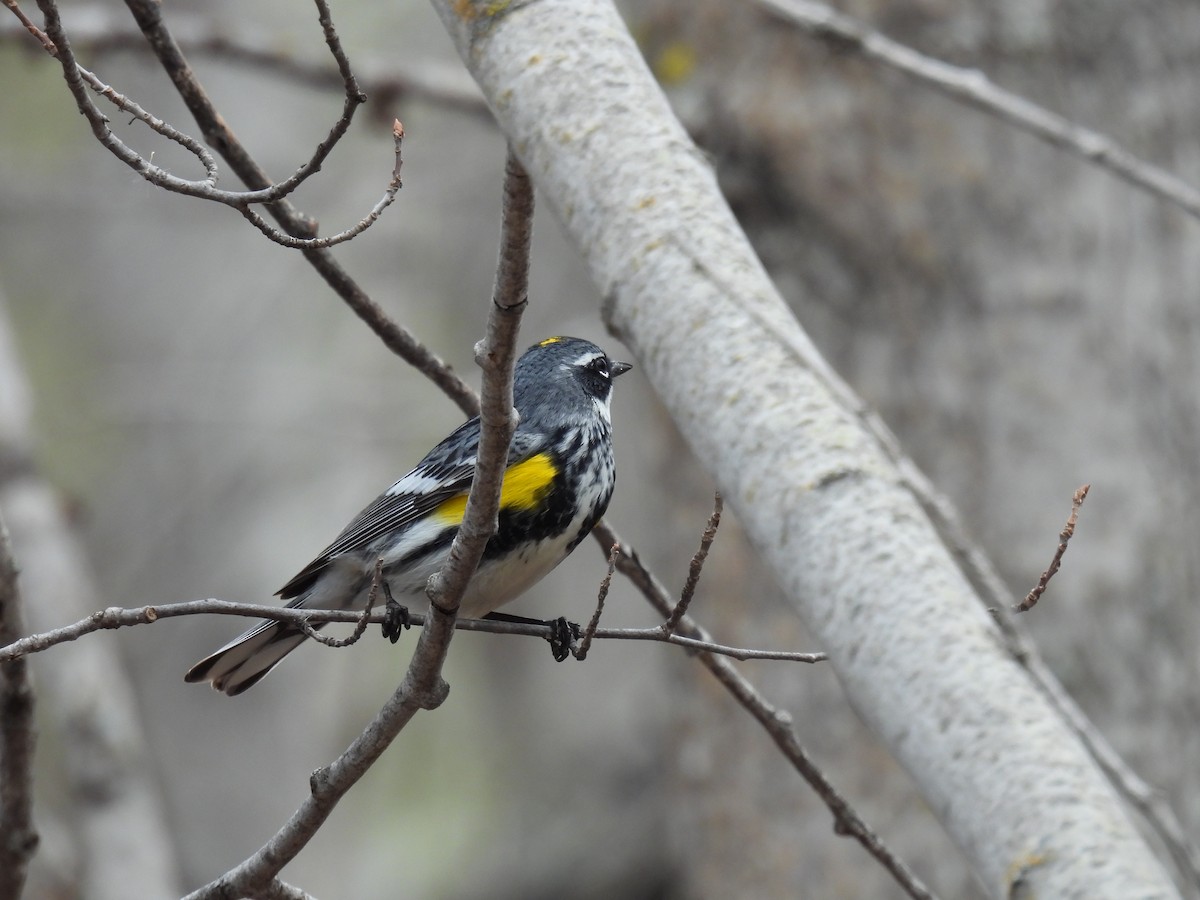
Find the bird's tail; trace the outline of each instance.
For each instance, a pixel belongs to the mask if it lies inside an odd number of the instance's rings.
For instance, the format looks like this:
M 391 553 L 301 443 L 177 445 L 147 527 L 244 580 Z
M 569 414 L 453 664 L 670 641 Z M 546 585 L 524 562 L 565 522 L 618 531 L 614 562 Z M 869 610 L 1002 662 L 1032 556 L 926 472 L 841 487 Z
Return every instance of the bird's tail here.
M 238 695 L 258 682 L 288 654 L 307 639 L 306 633 L 294 626 L 283 622 L 264 621 L 197 663 L 185 674 L 185 681 L 192 683 L 209 681 L 213 688 L 230 696 Z

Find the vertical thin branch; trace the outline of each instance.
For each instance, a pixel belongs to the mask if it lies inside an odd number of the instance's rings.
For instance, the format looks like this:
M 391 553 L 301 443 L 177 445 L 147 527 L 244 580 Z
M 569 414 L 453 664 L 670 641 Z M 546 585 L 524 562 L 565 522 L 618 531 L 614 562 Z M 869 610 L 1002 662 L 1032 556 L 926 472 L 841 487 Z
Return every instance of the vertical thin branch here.
M 1060 540 L 1050 564 L 1040 577 L 1036 585 L 1021 602 L 1012 607 L 1013 611 L 1018 613 L 1025 612 L 1034 607 L 1045 591 L 1049 582 L 1059 570 L 1063 556 L 1076 527 L 1078 512 L 1090 489 L 1090 484 L 1085 484 L 1078 489 L 1073 496 L 1072 509 L 1066 524 L 1060 534 Z
M 0 665 L 0 900 L 16 900 L 21 896 L 30 860 L 35 852 L 39 839 L 32 820 L 32 765 L 36 741 L 34 714 L 35 699 L 25 658 L 19 658 Z M 18 570 L 13 558 L 7 525 L 0 518 L 0 645 L 10 643 L 23 635 L 24 620 L 18 583 Z
M 480 450 L 462 525 L 454 539 L 446 566 L 431 578 L 427 590 L 431 608 L 403 682 L 360 736 L 329 766 L 315 772 L 310 780 L 310 794 L 291 818 L 259 851 L 223 876 L 189 895 L 185 900 L 230 900 L 271 887 L 279 871 L 303 850 L 343 796 L 362 777 L 419 710 L 438 708 L 450 689 L 440 675 L 453 633 L 459 602 L 496 527 L 500 493 L 510 443 L 516 424 L 512 394 L 512 375 L 520 319 L 526 303 L 532 189 L 523 168 L 510 151 L 506 172 L 500 260 L 485 337 L 475 351 L 483 371 Z
M 594 612 L 578 644 L 578 648 L 573 651 L 574 656 L 580 661 L 585 660 L 598 629 L 611 583 L 616 567 L 617 559 L 621 551 L 620 545 L 614 543 L 610 550 L 607 563 L 607 570 L 599 588 Z
M 480 403 L 481 434 L 472 490 L 469 495 L 462 525 L 452 546 L 446 567 L 431 579 L 428 593 L 436 611 L 456 616 L 459 601 L 488 541 L 497 529 L 500 504 L 499 487 L 518 416 L 513 406 L 513 372 L 520 321 L 527 302 L 529 254 L 532 233 L 533 189 L 527 174 L 510 147 L 507 155 L 503 196 L 501 246 L 486 337 L 475 346 L 475 359 L 485 372 Z M 476 489 L 485 475 L 487 483 L 496 478 L 496 491 Z
M 723 500 L 719 492 L 714 496 L 714 509 L 702 534 L 700 546 L 691 561 L 687 578 L 679 600 L 662 626 L 665 633 L 673 633 L 687 612 L 698 584 L 703 567 L 719 526 L 723 507 Z

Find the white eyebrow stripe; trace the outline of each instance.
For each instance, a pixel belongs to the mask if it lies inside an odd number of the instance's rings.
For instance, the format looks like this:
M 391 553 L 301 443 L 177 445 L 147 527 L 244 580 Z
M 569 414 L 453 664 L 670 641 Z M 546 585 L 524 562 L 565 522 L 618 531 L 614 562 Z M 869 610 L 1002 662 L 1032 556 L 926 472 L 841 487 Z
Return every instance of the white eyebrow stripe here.
M 598 359 L 603 358 L 604 354 L 602 352 L 590 351 L 573 361 L 570 365 L 573 366 L 583 367 Z

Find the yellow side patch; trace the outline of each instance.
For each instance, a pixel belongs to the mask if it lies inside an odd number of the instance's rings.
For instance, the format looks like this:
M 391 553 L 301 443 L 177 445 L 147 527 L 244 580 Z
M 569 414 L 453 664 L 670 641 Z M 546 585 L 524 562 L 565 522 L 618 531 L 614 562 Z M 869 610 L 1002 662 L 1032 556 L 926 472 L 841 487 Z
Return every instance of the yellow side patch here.
M 554 336 L 543 340 L 539 342 L 537 346 L 544 347 L 552 344 L 557 343 L 562 341 L 562 337 L 558 336 Z
M 505 473 L 501 489 L 500 510 L 532 510 L 539 505 L 548 491 L 558 471 L 549 455 L 544 453 L 535 455 L 508 468 Z M 467 495 L 461 494 L 446 500 L 434 510 L 433 516 L 444 525 L 459 525 L 465 514 Z

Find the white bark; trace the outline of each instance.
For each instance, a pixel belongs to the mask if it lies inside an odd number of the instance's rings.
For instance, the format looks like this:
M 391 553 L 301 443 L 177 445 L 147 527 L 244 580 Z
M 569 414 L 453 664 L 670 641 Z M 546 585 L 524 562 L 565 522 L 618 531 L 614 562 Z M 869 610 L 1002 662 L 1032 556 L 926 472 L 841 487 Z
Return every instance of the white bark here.
M 721 196 L 714 175 L 671 112 L 619 17 L 604 0 L 545 0 L 488 15 L 486 6 L 434 2 L 463 57 L 531 175 L 578 245 L 604 294 L 610 325 L 632 349 L 696 453 L 710 470 L 799 613 L 827 650 L 853 704 L 910 772 L 993 896 L 1008 896 L 1020 886 L 1042 897 L 1176 897 L 1160 865 L 1132 827 L 1113 791 L 1074 736 L 1006 653 L 995 628 L 897 471 L 886 447 L 867 429 L 857 401 L 820 358 L 773 287 Z

